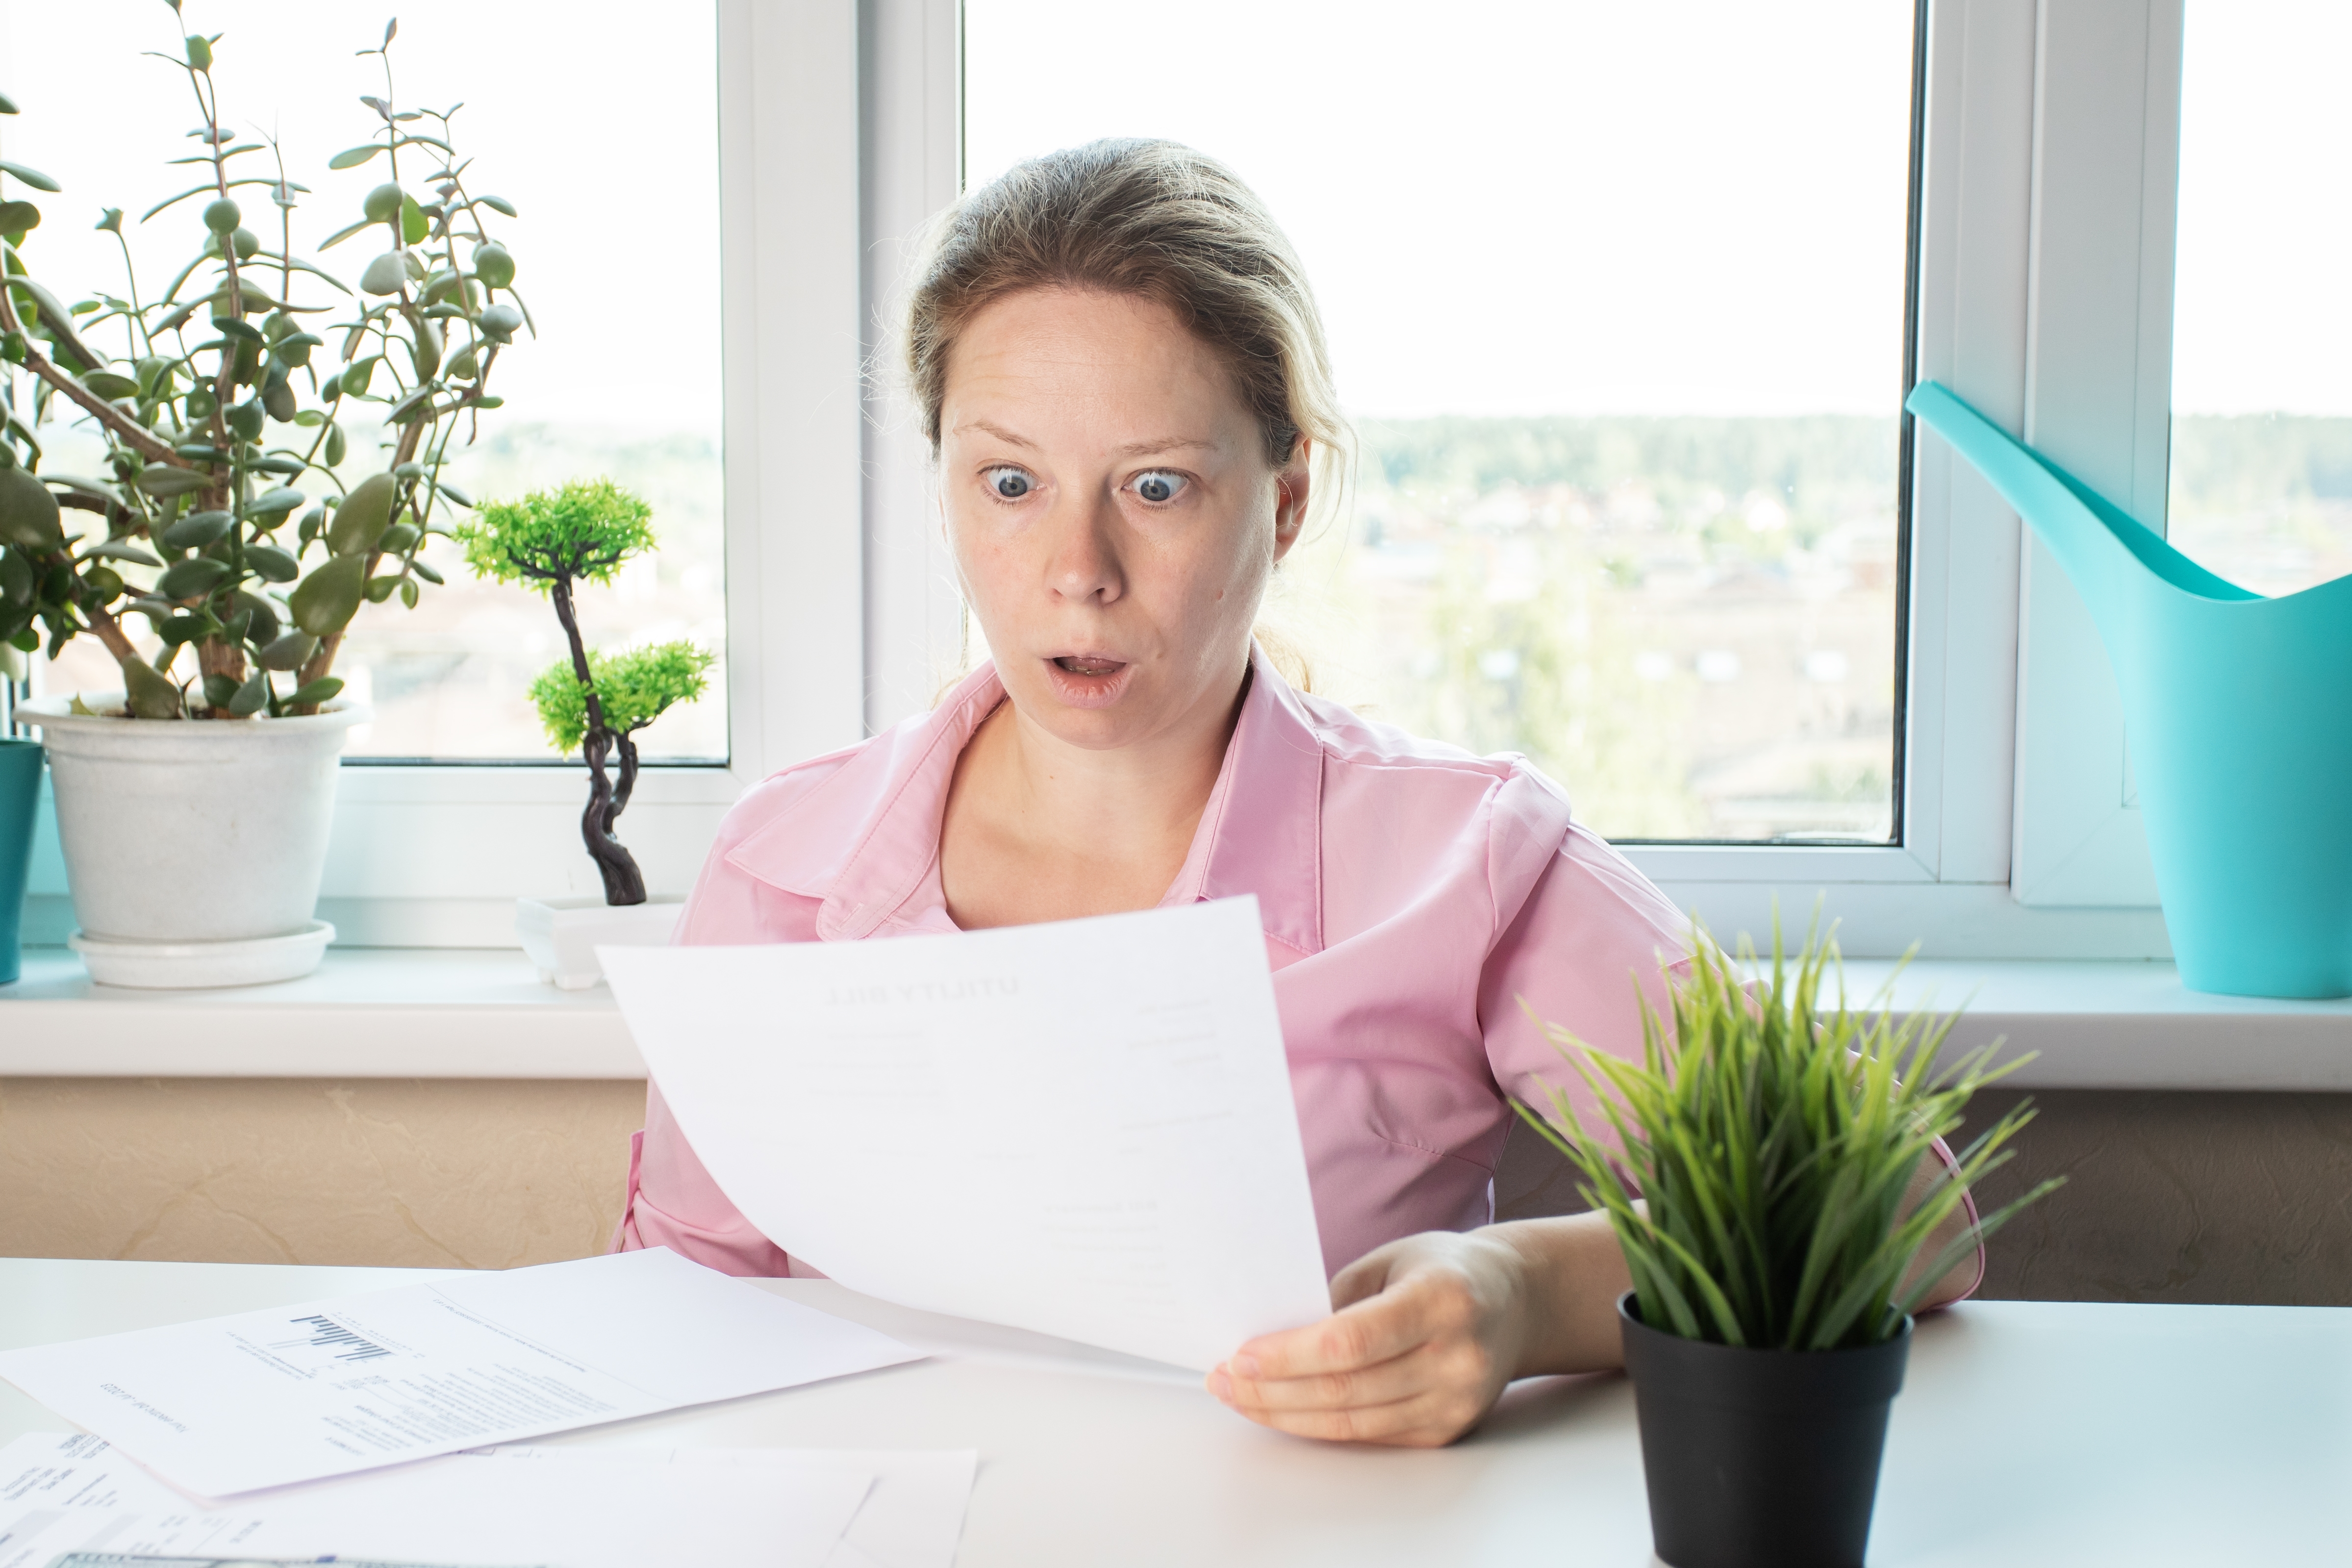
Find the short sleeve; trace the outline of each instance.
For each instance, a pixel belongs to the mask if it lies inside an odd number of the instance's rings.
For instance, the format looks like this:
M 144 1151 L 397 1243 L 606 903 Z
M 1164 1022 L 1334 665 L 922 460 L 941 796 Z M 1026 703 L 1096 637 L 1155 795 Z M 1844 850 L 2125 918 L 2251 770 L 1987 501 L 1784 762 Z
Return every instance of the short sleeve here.
M 1554 1086 L 1566 1092 L 1581 1115 L 1594 1109 L 1593 1094 L 1540 1026 L 1554 1025 L 1594 1050 L 1637 1060 L 1643 1039 L 1638 995 L 1646 994 L 1654 1010 L 1667 1016 L 1666 968 L 1685 963 L 1689 953 L 1688 921 L 1655 886 L 1595 833 L 1573 823 L 1491 951 L 1481 978 L 1480 1021 L 1493 1077 L 1506 1094 L 1546 1110 Z

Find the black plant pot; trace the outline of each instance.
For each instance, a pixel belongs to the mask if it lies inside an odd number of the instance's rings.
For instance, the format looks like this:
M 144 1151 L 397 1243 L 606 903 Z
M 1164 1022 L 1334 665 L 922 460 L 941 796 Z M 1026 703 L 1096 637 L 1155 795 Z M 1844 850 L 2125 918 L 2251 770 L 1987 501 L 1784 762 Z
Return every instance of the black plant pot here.
M 1736 1348 L 1680 1338 L 1648 1327 L 1634 1315 L 1635 1295 L 1628 1291 L 1618 1302 L 1628 1372 L 1633 1379 L 1656 1553 L 1673 1568 L 1862 1568 L 1891 1401 L 1901 1386 L 1911 1331 L 1909 1320 L 1891 1341 L 1861 1349 L 1814 1352 Z

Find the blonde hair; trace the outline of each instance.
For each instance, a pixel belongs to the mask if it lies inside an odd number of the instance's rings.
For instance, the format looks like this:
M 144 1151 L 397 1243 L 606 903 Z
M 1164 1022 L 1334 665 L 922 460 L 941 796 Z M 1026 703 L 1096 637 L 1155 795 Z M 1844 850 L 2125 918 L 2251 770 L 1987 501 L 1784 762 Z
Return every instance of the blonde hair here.
M 1337 513 L 1348 471 L 1349 428 L 1339 408 L 1319 312 L 1297 255 L 1262 201 L 1225 165 L 1180 143 L 1161 140 L 1107 139 L 1029 160 L 962 198 L 936 222 L 908 294 L 903 339 L 911 395 L 934 454 L 938 451 L 949 357 L 965 325 L 985 306 L 1010 294 L 1041 286 L 1089 289 L 1154 300 L 1225 361 L 1275 468 L 1289 464 L 1302 438 L 1310 444 L 1309 515 Z M 1261 644 L 1287 677 L 1305 686 L 1308 671 L 1289 640 L 1260 626 Z

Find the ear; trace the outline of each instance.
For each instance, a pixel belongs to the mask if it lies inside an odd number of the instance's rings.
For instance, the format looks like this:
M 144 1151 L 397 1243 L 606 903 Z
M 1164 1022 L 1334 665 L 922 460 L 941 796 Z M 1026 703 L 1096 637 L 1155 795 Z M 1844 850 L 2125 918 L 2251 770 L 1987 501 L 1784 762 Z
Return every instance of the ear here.
M 1296 445 L 1290 461 L 1276 475 L 1278 496 L 1275 518 L 1275 559 L 1277 563 L 1284 559 L 1299 538 L 1307 517 L 1310 480 L 1309 458 L 1312 444 L 1303 437 Z

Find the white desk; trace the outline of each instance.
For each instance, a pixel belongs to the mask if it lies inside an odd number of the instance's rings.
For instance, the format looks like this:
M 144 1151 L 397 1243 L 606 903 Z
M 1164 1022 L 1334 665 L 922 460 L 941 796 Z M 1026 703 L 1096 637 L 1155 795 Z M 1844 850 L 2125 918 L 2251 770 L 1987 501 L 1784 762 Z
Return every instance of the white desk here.
M 1517 1386 L 1486 1430 L 1437 1453 L 1348 1449 L 1292 1441 L 1245 1425 L 1197 1390 L 1079 1363 L 1018 1360 L 1015 1341 L 885 1308 L 819 1281 L 771 1288 L 906 1336 L 966 1344 L 966 1352 L 839 1382 L 580 1433 L 556 1441 L 607 1445 L 978 1448 L 982 1459 L 959 1561 L 962 1568 L 1116 1564 L 1315 1565 L 1643 1564 L 1652 1561 L 1630 1390 L 1620 1378 L 1537 1380 Z M 2352 1562 L 2352 1310 L 1988 1303 L 1965 1306 L 1922 1325 L 1890 1436 L 1870 1560 L 1880 1568 L 1900 1565 L 2288 1564 Z M 273 1305 L 428 1278 L 407 1270 L 0 1259 L 0 1346 L 23 1345 Z M 0 1385 L 0 1439 L 68 1425 Z

